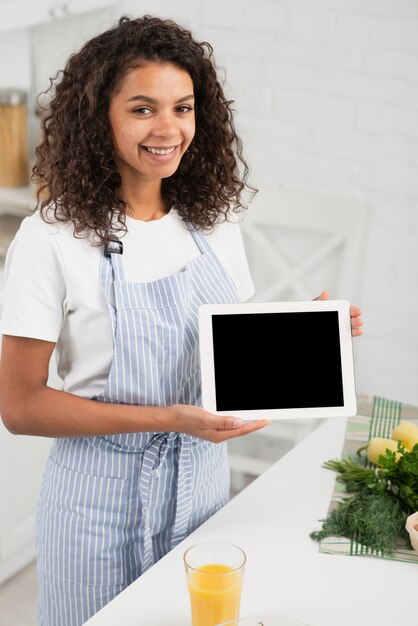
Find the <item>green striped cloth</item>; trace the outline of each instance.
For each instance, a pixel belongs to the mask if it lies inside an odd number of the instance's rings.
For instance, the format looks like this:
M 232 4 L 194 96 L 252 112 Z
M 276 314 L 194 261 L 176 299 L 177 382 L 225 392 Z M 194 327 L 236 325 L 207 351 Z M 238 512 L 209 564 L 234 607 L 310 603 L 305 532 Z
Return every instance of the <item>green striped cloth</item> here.
M 389 438 L 395 426 L 401 421 L 410 421 L 418 423 L 418 407 L 413 407 L 379 397 L 359 397 L 358 402 L 358 414 L 348 420 L 345 439 L 342 453 L 342 457 L 349 455 L 355 456 L 358 448 L 367 443 L 371 437 L 384 437 Z M 393 556 L 389 557 L 347 538 L 339 537 L 328 537 L 320 541 L 320 551 L 324 553 L 351 555 L 368 555 L 403 561 L 418 563 L 418 552 L 411 549 L 409 541 L 399 538 L 396 551 Z M 332 510 L 347 494 L 344 484 L 336 480 L 329 509 Z M 368 461 L 367 466 L 372 467 Z

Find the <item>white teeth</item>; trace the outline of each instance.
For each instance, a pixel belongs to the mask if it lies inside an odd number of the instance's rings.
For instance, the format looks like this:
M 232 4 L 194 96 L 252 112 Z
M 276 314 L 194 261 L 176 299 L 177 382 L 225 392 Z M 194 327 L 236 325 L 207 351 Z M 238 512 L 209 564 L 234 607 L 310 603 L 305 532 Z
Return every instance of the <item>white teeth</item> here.
M 166 149 L 161 149 L 153 148 L 145 146 L 145 149 L 150 152 L 154 154 L 164 155 L 168 154 L 172 152 L 176 149 L 176 146 Z

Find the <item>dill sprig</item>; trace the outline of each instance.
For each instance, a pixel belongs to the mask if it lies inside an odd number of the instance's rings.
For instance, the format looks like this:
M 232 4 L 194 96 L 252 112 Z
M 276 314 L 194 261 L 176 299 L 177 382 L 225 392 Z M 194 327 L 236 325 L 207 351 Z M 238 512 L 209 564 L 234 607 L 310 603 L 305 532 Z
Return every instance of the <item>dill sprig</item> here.
M 330 512 L 325 520 L 321 520 L 323 524 L 321 530 L 310 533 L 311 538 L 318 541 L 326 537 L 332 536 L 349 538 L 367 547 L 375 552 L 390 556 L 395 552 L 397 537 L 407 537 L 405 525 L 407 515 L 402 509 L 398 501 L 394 496 L 387 492 L 371 494 L 368 490 L 363 488 L 352 496 L 343 500 Z

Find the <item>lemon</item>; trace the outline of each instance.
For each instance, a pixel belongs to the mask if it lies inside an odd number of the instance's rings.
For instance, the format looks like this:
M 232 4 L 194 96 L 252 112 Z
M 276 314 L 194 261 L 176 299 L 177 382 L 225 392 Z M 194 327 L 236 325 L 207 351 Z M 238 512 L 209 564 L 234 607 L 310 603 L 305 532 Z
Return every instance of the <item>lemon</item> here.
M 401 421 L 394 429 L 391 436 L 393 440 L 400 441 L 408 450 L 412 450 L 413 446 L 418 443 L 418 425 L 412 422 L 406 421 Z
M 371 438 L 367 447 L 367 457 L 369 461 L 374 464 L 379 465 L 378 460 L 379 456 L 381 455 L 385 456 L 387 448 L 391 451 L 396 452 L 397 450 L 397 441 L 392 439 L 376 437 L 375 438 Z M 397 461 L 400 455 L 401 454 L 397 454 Z

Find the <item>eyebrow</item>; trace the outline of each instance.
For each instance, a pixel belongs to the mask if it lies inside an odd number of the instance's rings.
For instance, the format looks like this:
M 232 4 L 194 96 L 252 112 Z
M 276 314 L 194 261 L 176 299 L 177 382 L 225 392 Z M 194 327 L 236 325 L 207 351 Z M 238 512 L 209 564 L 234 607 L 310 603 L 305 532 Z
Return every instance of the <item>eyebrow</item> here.
M 127 102 L 138 101 L 142 101 L 151 104 L 156 104 L 157 102 L 156 100 L 147 96 L 143 95 L 136 95 L 127 100 Z M 194 99 L 194 94 L 189 94 L 177 100 L 175 103 L 176 104 L 189 100 Z

